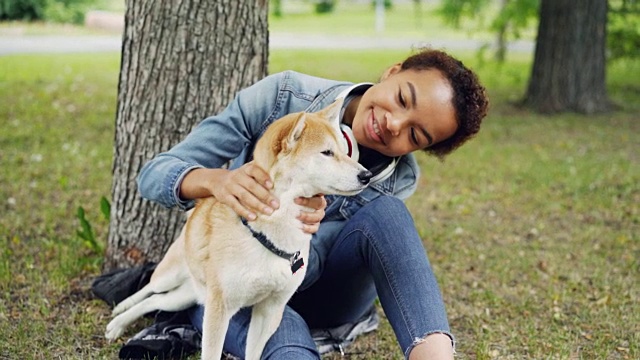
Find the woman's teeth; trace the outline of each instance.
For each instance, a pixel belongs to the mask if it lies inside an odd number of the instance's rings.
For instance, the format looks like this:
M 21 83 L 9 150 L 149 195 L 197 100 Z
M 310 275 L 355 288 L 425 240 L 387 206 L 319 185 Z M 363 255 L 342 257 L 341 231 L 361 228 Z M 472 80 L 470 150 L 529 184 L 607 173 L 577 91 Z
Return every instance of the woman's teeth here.
M 379 126 L 377 122 L 377 120 L 376 122 L 374 118 L 373 125 L 373 129 L 376 135 L 381 136 L 381 132 L 379 128 Z

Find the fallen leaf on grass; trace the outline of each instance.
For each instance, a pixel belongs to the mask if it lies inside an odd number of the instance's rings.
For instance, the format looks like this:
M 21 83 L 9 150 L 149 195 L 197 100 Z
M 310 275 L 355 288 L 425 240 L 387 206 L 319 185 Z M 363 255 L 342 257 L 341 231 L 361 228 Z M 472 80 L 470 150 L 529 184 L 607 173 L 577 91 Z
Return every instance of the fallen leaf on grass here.
M 591 341 L 593 338 L 592 334 L 588 333 L 581 333 L 582 337 L 586 339 Z
M 17 274 L 14 278 L 15 284 L 19 285 L 23 285 L 26 284 L 26 277 L 22 274 Z
M 605 295 L 605 296 L 595 301 L 595 305 L 599 305 L 599 306 L 608 304 L 610 302 L 610 298 L 609 295 Z
M 540 260 L 537 265 L 538 269 L 543 272 L 546 273 L 548 272 L 548 266 L 546 261 L 542 260 Z

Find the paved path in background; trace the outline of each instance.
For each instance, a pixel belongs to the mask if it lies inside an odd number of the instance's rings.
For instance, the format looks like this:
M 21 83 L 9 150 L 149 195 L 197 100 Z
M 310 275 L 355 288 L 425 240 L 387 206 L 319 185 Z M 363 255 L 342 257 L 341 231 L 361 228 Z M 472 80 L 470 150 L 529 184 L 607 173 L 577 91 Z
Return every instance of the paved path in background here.
M 475 50 L 485 45 L 483 42 L 472 40 L 440 40 L 426 41 L 410 39 L 347 37 L 278 33 L 271 33 L 270 38 L 270 49 L 353 49 L 357 50 L 366 49 L 408 49 L 428 45 L 435 48 L 449 50 Z M 101 36 L 89 35 L 85 36 L 81 35 L 66 36 L 62 35 L 0 35 L 0 55 L 5 55 L 27 53 L 63 53 L 86 52 L 112 52 L 121 50 L 122 40 L 120 35 L 109 35 Z M 526 52 L 533 52 L 533 42 L 519 41 L 510 44 L 509 51 Z
M 95 36 L 84 35 L 24 35 L 19 28 L 13 29 L 4 29 L 0 36 L 0 55 L 27 53 L 62 53 L 85 52 L 110 52 L 121 51 L 122 40 L 121 35 L 124 28 L 124 19 L 123 14 L 101 11 L 89 11 L 85 17 L 85 27 L 105 30 L 114 35 Z M 379 37 L 355 37 L 299 34 L 295 33 L 277 33 L 270 32 L 269 47 L 273 49 L 409 49 L 427 46 L 448 50 L 477 50 L 486 45 L 483 41 L 471 40 L 433 40 Z M 519 41 L 509 44 L 509 52 L 533 52 L 534 44 L 530 41 Z

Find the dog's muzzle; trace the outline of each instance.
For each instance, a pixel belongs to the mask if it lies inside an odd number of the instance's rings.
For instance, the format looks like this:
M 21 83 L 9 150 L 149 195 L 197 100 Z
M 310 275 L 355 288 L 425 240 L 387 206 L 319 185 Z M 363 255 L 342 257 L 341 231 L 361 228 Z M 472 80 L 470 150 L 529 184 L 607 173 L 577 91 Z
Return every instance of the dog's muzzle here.
M 359 172 L 357 176 L 360 183 L 364 185 L 367 185 L 372 177 L 373 177 L 373 173 L 367 170 Z

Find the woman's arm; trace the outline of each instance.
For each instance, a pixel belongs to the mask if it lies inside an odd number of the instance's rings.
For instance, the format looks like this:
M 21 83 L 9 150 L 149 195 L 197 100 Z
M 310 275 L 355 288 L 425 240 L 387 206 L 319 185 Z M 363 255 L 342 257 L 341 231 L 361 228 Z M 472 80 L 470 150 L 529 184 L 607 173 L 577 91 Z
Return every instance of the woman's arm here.
M 257 211 L 269 216 L 279 205 L 278 201 L 270 192 L 272 185 L 269 175 L 260 167 L 251 162 L 235 170 L 219 169 L 209 169 L 201 168 L 190 171 L 183 179 L 180 186 L 180 197 L 185 200 L 191 200 L 213 196 L 219 201 L 229 206 L 239 215 L 251 220 L 255 219 Z
M 288 112 L 303 111 L 323 89 L 330 89 L 337 84 L 327 80 L 304 77 L 304 81 L 298 79 L 301 75 L 287 72 L 269 76 L 250 87 L 241 91 L 222 113 L 204 120 L 181 142 L 168 151 L 156 156 L 144 166 L 138 177 L 139 191 L 143 197 L 169 207 L 178 206 L 184 209 L 191 207 L 195 199 L 211 196 L 232 207 L 237 214 L 253 219 L 258 212 L 269 214 L 280 205 L 270 192 L 272 185 L 267 172 L 250 162 L 232 171 L 222 167 L 231 160 L 244 160 L 261 134 L 272 121 Z M 299 204 L 311 209 L 299 215 L 304 232 L 316 233 L 327 203 L 322 195 L 307 199 L 301 199 Z M 280 91 L 295 93 L 295 97 L 281 96 Z
M 231 207 L 239 215 L 251 220 L 255 219 L 257 211 L 269 215 L 280 206 L 278 201 L 270 192 L 272 184 L 268 174 L 259 167 L 250 162 L 236 170 L 216 169 L 196 169 L 187 174 L 182 182 L 180 196 L 185 199 L 194 199 L 212 196 Z M 296 199 L 296 203 L 309 209 L 300 213 L 297 218 L 301 221 L 303 230 L 307 233 L 312 234 L 318 231 L 321 221 L 324 217 L 327 204 L 324 195 L 320 194 L 313 197 Z
M 191 207 L 195 198 L 214 195 L 213 190 L 228 171 L 221 168 L 231 161 L 245 161 L 252 147 L 268 124 L 275 107 L 283 76 L 276 73 L 239 92 L 232 102 L 219 114 L 205 119 L 182 141 L 166 152 L 159 154 L 145 164 L 138 177 L 138 188 L 142 197 L 157 202 L 166 207 L 178 206 L 184 209 Z M 191 178 L 183 190 L 182 183 L 187 177 Z M 258 180 L 263 177 L 257 174 Z M 259 190 L 258 196 L 263 196 Z

